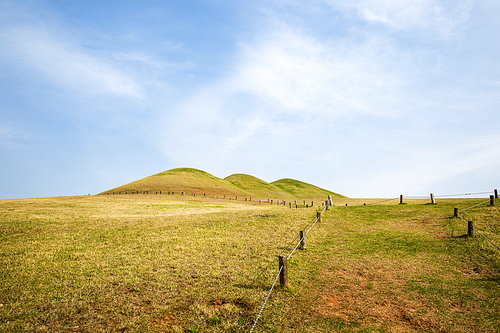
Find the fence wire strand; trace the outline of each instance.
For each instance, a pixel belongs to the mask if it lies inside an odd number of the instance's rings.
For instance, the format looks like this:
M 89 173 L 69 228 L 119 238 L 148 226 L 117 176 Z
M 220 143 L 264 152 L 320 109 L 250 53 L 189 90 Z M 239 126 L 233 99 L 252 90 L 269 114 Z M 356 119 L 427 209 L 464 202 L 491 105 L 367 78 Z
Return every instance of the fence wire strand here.
M 488 200 L 477 204 L 470 207 L 459 210 L 459 212 L 460 212 L 471 209 L 484 204 L 487 203 L 491 202 Z
M 393 198 L 384 200 L 378 202 L 366 204 L 367 206 L 370 205 L 374 205 L 386 202 L 395 200 L 399 200 L 400 199 L 398 196 L 397 198 Z
M 275 286 L 281 272 L 283 268 L 283 266 L 281 266 L 279 271 L 272 286 L 270 290 L 262 307 L 261 308 L 259 313 L 250 331 L 250 333 L 252 333 L 262 313 L 269 298 L 271 294 L 273 289 Z
M 457 194 L 441 195 L 436 195 L 434 196 L 435 198 L 440 197 L 450 197 L 465 196 L 474 195 L 485 194 L 489 194 L 493 192 L 489 191 L 488 192 L 484 192 L 468 193 Z
M 250 333 L 252 333 L 261 315 L 270 296 L 272 291 L 275 286 L 281 272 L 283 268 L 283 266 L 281 266 L 273 284 L 260 311 L 250 331 Z M 316 219 L 306 233 L 306 236 L 314 226 L 319 220 L 321 215 L 325 212 L 326 208 L 326 205 L 320 216 L 316 217 Z M 287 260 L 291 257 L 302 241 L 303 239 L 302 237 L 294 248 L 291 253 L 287 256 Z M 257 276 L 259 276 L 265 271 L 269 268 L 272 263 L 271 263 Z
M 479 230 L 474 227 L 473 226 L 473 230 L 483 237 L 484 238 L 494 246 L 498 249 L 500 250 L 500 247 L 494 243 L 488 238 L 482 234 Z M 468 224 L 468 222 L 459 214 L 458 213 L 458 217 L 460 217 L 464 222 Z

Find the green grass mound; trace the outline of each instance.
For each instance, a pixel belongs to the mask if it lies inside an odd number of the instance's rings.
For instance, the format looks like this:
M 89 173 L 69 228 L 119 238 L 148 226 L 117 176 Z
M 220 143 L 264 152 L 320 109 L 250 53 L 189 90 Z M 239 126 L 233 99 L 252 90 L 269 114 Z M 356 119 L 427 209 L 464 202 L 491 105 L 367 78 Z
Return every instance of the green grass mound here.
M 307 183 L 291 179 L 283 179 L 270 183 L 264 181 L 251 175 L 241 174 L 234 174 L 223 179 L 219 178 L 201 170 L 190 168 L 177 168 L 153 175 L 104 192 L 101 194 L 165 194 L 169 193 L 180 194 L 183 192 L 187 195 L 191 195 L 192 193 L 222 196 L 223 195 L 230 196 L 253 197 L 263 199 L 325 199 L 329 194 L 336 198 L 344 198 L 344 196 L 338 194 Z
M 192 193 L 200 194 L 235 195 L 249 195 L 245 191 L 231 183 L 201 170 L 189 168 L 178 168 L 156 174 L 134 182 L 115 188 L 103 193 L 112 193 L 123 192 L 131 193 L 136 192 L 143 193 L 147 192 L 151 194 L 158 192 L 170 192 L 179 193 L 184 192 L 188 195 Z
M 281 189 L 283 191 L 289 193 L 296 198 L 300 199 L 301 198 L 307 199 L 310 198 L 323 198 L 330 195 L 334 198 L 344 198 L 346 197 L 337 193 L 329 191 L 319 187 L 303 182 L 296 180 L 285 178 L 287 179 L 281 179 L 271 183 L 271 185 Z
M 283 191 L 282 189 L 253 176 L 244 174 L 233 174 L 233 175 L 226 177 L 225 180 L 246 191 L 253 194 L 255 196 L 263 198 L 291 198 L 293 194 Z

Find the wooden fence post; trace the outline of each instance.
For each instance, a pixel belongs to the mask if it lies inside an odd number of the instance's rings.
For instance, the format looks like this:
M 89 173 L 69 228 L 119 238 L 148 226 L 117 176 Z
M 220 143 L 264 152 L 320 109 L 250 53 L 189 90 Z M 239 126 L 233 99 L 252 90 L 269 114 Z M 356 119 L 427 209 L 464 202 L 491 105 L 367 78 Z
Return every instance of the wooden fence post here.
M 434 194 L 432 192 L 430 195 L 431 200 L 431 204 L 435 204 Z
M 333 206 L 333 202 L 332 197 L 331 195 L 328 195 L 328 199 L 330 207 L 331 206 Z
M 458 217 L 459 211 L 459 209 L 458 208 L 454 208 L 454 217 Z
M 317 219 L 320 224 L 322 221 L 322 217 L 321 212 L 317 212 Z
M 288 273 L 287 260 L 287 256 L 280 255 L 279 258 L 279 264 L 280 276 L 279 274 L 280 286 L 283 287 L 287 287 L 288 285 Z
M 400 195 L 400 204 L 403 204 L 403 195 Z
M 473 221 L 468 221 L 468 237 L 472 237 L 474 236 L 474 232 Z
M 273 204 L 273 200 L 270 200 L 270 204 L 272 205 Z
M 300 231 L 299 233 L 300 241 L 300 248 L 301 250 L 305 250 L 307 245 L 306 244 L 306 233 L 304 231 Z
M 311 202 L 311 207 L 315 206 L 314 205 L 314 202 L 312 200 Z
M 498 193 L 497 189 L 494 189 L 495 200 L 496 199 L 498 199 Z
M 290 201 L 289 203 L 289 207 L 291 210 L 292 206 L 292 203 Z
M 495 204 L 495 199 L 494 195 L 490 195 L 490 206 L 494 206 Z

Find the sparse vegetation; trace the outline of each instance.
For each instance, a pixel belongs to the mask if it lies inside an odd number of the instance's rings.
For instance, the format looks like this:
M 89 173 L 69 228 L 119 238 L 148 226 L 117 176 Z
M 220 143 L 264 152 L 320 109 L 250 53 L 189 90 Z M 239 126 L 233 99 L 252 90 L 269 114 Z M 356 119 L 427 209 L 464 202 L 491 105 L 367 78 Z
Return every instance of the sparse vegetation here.
M 288 254 L 298 239 L 298 231 L 311 224 L 318 209 L 291 209 L 281 206 L 189 197 L 146 195 L 123 195 L 12 200 L 0 200 L 0 332 L 244 332 L 250 329 L 277 272 L 277 254 Z M 274 291 L 254 332 L 421 332 L 500 332 L 499 301 L 500 262 L 498 250 L 480 238 L 468 239 L 466 226 L 460 219 L 452 218 L 454 207 L 464 208 L 482 200 L 439 200 L 436 205 L 430 205 L 424 200 L 410 200 L 404 206 L 392 201 L 382 205 L 362 206 L 368 200 L 335 199 L 336 207 L 324 214 L 322 223 L 316 225 L 308 236 L 308 250 L 296 252 L 289 262 L 290 289 Z M 498 208 L 484 205 L 463 213 L 498 243 Z

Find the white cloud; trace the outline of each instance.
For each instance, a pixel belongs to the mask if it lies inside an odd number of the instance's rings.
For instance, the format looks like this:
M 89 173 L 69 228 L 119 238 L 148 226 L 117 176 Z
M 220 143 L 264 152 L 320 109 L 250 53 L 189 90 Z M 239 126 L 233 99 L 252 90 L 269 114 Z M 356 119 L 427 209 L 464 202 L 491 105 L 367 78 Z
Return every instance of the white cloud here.
M 0 34 L 0 40 L 3 46 L 1 52 L 5 57 L 9 57 L 11 61 L 19 63 L 40 74 L 59 86 L 68 87 L 83 94 L 111 94 L 117 96 L 125 96 L 129 98 L 140 98 L 142 94 L 140 85 L 135 82 L 132 76 L 104 60 L 98 58 L 71 41 L 65 40 L 47 31 L 25 26 L 26 27 L 9 27 Z
M 336 128 L 335 122 L 344 117 L 353 117 L 362 115 L 395 116 L 401 112 L 398 106 L 402 87 L 402 79 L 391 71 L 391 50 L 381 39 L 372 39 L 358 45 L 342 42 L 328 44 L 289 28 L 260 37 L 255 43 L 242 44 L 232 73 L 216 82 L 211 82 L 180 102 L 173 116 L 170 112 L 165 117 L 162 128 L 168 127 L 161 145 L 167 156 L 181 165 L 212 165 L 209 170 L 220 170 L 221 160 L 233 170 L 253 165 L 257 169 L 272 163 L 277 167 L 306 163 L 307 156 L 323 151 L 324 145 L 310 144 L 315 140 L 326 142 L 331 139 Z
M 384 40 L 375 38 L 356 45 L 341 40 L 327 43 L 319 41 L 312 37 L 297 32 L 290 28 L 286 28 L 263 38 L 254 44 L 242 46 L 241 62 L 233 80 L 235 86 L 242 90 L 270 100 L 284 108 L 287 113 L 324 113 L 342 115 L 355 113 L 384 114 L 396 111 L 392 107 L 399 94 L 402 79 L 392 72 L 386 61 L 392 56 L 390 46 Z
M 27 132 L 19 129 L 10 124 L 0 124 L 0 146 L 1 146 L 8 150 L 15 149 L 22 147 L 25 141 L 32 136 Z
M 415 148 L 407 155 L 402 155 L 391 160 L 394 165 L 387 169 L 372 170 L 352 184 L 353 188 L 368 189 L 367 196 L 377 196 L 394 197 L 400 194 L 411 195 L 426 195 L 432 192 L 436 194 L 449 194 L 445 189 L 458 189 L 462 193 L 489 190 L 489 188 L 477 188 L 485 183 L 484 179 L 491 181 L 498 175 L 494 171 L 500 164 L 500 152 L 497 148 L 497 143 L 500 139 L 499 135 L 488 135 L 473 141 L 457 140 L 451 144 L 436 143 L 434 147 L 420 148 Z M 468 181 L 453 184 L 454 180 L 465 174 L 469 174 Z M 447 193 L 435 192 L 441 190 Z M 477 178 L 482 173 L 481 179 Z
M 364 0 L 358 1 L 336 0 L 326 2 L 337 8 L 341 8 L 344 10 L 354 10 L 362 18 L 368 21 L 380 23 L 395 29 L 409 29 L 413 28 L 429 30 L 433 31 L 443 37 L 450 36 L 459 25 L 464 23 L 468 20 L 470 12 L 474 4 L 472 0 L 451 1 L 433 0 Z

